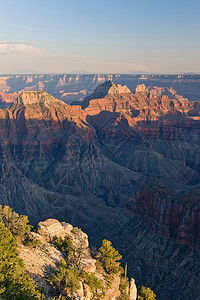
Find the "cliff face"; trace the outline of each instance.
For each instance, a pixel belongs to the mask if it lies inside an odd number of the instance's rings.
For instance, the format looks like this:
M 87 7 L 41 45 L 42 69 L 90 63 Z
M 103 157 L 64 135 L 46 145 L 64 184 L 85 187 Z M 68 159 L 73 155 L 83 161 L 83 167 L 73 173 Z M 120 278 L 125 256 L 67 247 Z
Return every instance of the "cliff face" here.
M 125 206 L 128 210 L 137 215 L 142 216 L 144 220 L 153 231 L 157 234 L 161 234 L 168 238 L 171 237 L 179 243 L 189 245 L 195 248 L 200 248 L 200 225 L 199 221 L 200 213 L 200 193 L 191 193 L 183 195 L 180 195 L 172 190 L 168 189 L 164 186 L 154 180 L 149 180 L 141 189 L 138 195 L 135 199 L 130 199 L 129 203 Z
M 69 198 L 77 203 L 88 203 L 85 197 L 89 194 L 91 203 L 100 202 L 103 211 L 104 204 L 110 208 L 122 205 L 132 197 L 140 188 L 146 177 L 150 176 L 160 179 L 165 185 L 179 190 L 194 189 L 199 189 L 200 179 L 199 171 L 200 161 L 200 139 L 199 102 L 194 102 L 182 99 L 171 99 L 167 96 L 148 93 L 145 86 L 139 87 L 134 95 L 124 87 L 108 82 L 97 88 L 95 93 L 99 95 L 99 92 L 107 93 L 104 98 L 89 100 L 85 99 L 85 110 L 78 105 L 71 106 L 66 104 L 43 91 L 29 91 L 23 92 L 12 106 L 4 110 L 0 110 L 0 131 L 1 135 L 0 148 L 1 161 L 7 166 L 7 161 L 12 162 L 12 169 L 17 171 L 29 187 L 27 191 L 32 190 L 33 182 L 37 187 L 38 194 L 44 195 L 44 202 L 49 216 L 60 207 L 65 207 Z M 11 202 L 10 195 L 8 195 L 5 177 L 1 177 L 2 186 L 5 190 L 5 201 Z M 39 215 L 35 207 L 31 216 L 35 220 Z M 22 189 L 22 181 L 19 182 L 19 194 L 23 200 Z M 94 211 L 94 218 L 102 214 Z M 50 194 L 52 200 L 47 201 Z M 12 176 L 10 170 L 7 176 Z M 88 215 L 84 214 L 84 218 L 88 218 Z

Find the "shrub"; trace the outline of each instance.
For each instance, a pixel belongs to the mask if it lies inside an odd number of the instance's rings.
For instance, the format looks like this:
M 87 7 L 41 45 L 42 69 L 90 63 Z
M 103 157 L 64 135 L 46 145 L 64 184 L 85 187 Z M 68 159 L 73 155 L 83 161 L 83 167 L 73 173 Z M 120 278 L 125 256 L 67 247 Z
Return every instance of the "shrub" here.
M 138 298 L 136 299 L 141 300 L 156 300 L 156 296 L 153 291 L 149 288 L 147 287 L 142 286 L 138 287 Z
M 69 255 L 73 255 L 73 254 L 76 249 L 72 242 L 72 241 L 69 237 L 65 237 L 65 239 L 64 239 L 61 237 L 54 237 L 53 242 L 55 246 L 56 246 L 58 250 L 65 252 Z
M 25 239 L 24 244 L 30 248 L 36 248 L 40 246 L 41 245 L 41 241 L 37 239 L 38 238 L 32 236 L 29 234 L 28 234 Z
M 90 287 L 91 291 L 93 294 L 97 292 L 97 291 L 101 286 L 100 282 L 96 276 L 94 274 L 90 273 L 90 274 L 85 271 L 82 271 L 81 273 L 81 277 L 88 286 Z
M 75 267 L 71 267 L 70 265 L 66 271 L 66 287 L 71 289 L 72 292 L 74 292 L 80 288 L 80 274 L 78 269 L 75 265 Z
M 128 294 L 129 282 L 127 277 L 122 277 L 121 275 L 120 281 L 120 285 L 119 287 L 121 294 L 119 299 L 122 300 L 128 300 L 129 298 Z
M 57 269 L 54 273 L 49 276 L 49 281 L 60 291 L 65 287 L 65 283 L 66 269 L 66 265 L 67 267 L 65 260 L 62 259 L 59 263 L 59 265 Z
M 59 264 L 59 266 L 57 270 L 56 270 L 54 274 L 50 275 L 49 279 L 59 291 L 60 292 L 61 292 L 66 288 L 70 288 L 73 292 L 80 288 L 80 281 L 79 283 L 80 274 L 77 267 L 70 267 L 72 266 L 67 267 L 66 261 L 62 259 Z

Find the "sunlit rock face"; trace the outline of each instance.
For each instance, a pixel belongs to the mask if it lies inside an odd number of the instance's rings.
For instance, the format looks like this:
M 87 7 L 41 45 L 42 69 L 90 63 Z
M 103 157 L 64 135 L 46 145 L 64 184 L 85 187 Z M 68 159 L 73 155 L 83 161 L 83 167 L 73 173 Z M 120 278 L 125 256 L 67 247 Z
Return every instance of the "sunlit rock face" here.
M 45 90 L 58 99 L 62 100 L 67 103 L 78 101 L 83 101 L 85 97 L 89 96 L 95 89 L 97 87 L 107 81 L 111 81 L 115 84 L 123 86 L 126 85 L 133 94 L 137 86 L 145 85 L 149 91 L 157 89 L 158 93 L 169 94 L 174 97 L 179 97 L 181 94 L 183 98 L 187 98 L 191 101 L 192 100 L 199 101 L 200 97 L 200 75 L 139 75 L 129 74 L 131 75 L 119 74 L 114 74 L 110 75 L 106 74 L 53 74 L 35 75 L 20 75 L 0 76 L 0 93 L 3 92 L 7 95 L 0 104 L 0 108 L 8 107 L 10 102 L 14 102 L 13 95 L 17 94 L 18 95 L 24 90 Z
M 49 218 L 68 222 L 86 229 L 89 236 L 96 243 L 101 235 L 102 239 L 107 236 L 115 241 L 127 258 L 132 276 L 141 283 L 152 287 L 157 285 L 155 274 L 162 274 L 162 280 L 159 284 L 161 297 L 169 292 L 171 299 L 178 299 L 178 285 L 173 287 L 176 292 L 172 293 L 164 278 L 172 282 L 172 269 L 177 273 L 176 279 L 180 286 L 192 271 L 192 263 L 188 264 L 184 275 L 181 268 L 184 264 L 183 247 L 197 251 L 192 254 L 188 249 L 185 255 L 190 262 L 191 256 L 199 266 L 199 221 L 200 159 L 200 101 L 190 101 L 173 90 L 165 87 L 150 87 L 145 83 L 134 92 L 123 84 L 119 85 L 109 81 L 104 83 L 102 77 L 95 77 L 95 81 L 101 83 L 91 96 L 85 98 L 80 105 L 69 105 L 46 92 L 39 90 L 22 92 L 12 105 L 5 109 L 0 109 L 0 178 L 1 204 L 10 205 L 17 211 L 28 215 L 32 223 Z M 150 176 L 162 182 L 154 190 L 152 185 L 147 189 L 145 183 Z M 82 76 L 74 77 L 69 82 L 65 76 L 65 83 L 74 81 L 79 84 Z M 33 76 L 25 84 L 32 84 L 38 79 Z M 173 265 L 173 255 L 175 255 L 178 267 Z M 191 280 L 198 281 L 198 277 L 195 272 Z M 182 289 L 182 293 L 187 300 L 187 290 Z M 144 276 L 142 270 L 144 265 L 148 276 Z M 8 78 L 3 85 L 8 90 Z M 124 247 L 119 239 L 122 234 Z M 150 243 L 149 249 L 143 242 Z M 199 291 L 195 290 L 192 295 L 197 295 Z M 170 254 L 164 259 L 164 253 Z M 59 85 L 65 86 L 60 80 Z M 152 263 L 156 259 L 156 266 Z M 44 80 L 46 75 L 39 79 Z
M 126 86 L 122 86 L 119 84 L 115 84 L 111 81 L 110 80 L 98 86 L 90 96 L 90 99 L 99 98 L 99 97 L 102 98 L 106 95 L 108 94 L 112 95 L 117 94 L 131 93 L 130 89 Z
M 17 103 L 27 105 L 25 104 L 30 104 L 43 102 L 44 103 L 48 101 L 48 102 L 55 101 L 56 99 L 45 91 L 37 90 L 39 91 L 23 91 L 17 99 Z
M 144 93 L 144 94 L 148 93 L 148 89 L 146 88 L 145 84 L 140 84 L 142 85 L 137 85 L 135 91 L 137 93 Z

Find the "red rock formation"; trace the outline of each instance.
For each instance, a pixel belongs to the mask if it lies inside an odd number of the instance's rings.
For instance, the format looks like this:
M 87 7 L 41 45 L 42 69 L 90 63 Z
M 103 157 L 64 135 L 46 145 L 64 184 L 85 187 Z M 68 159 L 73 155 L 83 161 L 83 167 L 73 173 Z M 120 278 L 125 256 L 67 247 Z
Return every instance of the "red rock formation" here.
M 187 244 L 195 248 L 200 248 L 200 207 L 199 203 L 200 199 L 200 194 L 189 194 L 182 196 L 165 187 L 154 180 L 150 180 L 141 190 L 136 198 L 130 200 L 126 207 L 130 211 L 136 215 L 140 215 L 156 234 L 161 234 L 167 237 L 171 237 L 181 244 Z

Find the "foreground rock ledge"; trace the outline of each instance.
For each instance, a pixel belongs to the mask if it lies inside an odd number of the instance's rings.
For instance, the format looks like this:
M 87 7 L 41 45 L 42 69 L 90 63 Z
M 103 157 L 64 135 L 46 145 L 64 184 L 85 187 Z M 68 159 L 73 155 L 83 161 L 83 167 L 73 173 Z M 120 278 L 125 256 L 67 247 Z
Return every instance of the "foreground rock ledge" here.
M 83 257 L 80 262 L 80 267 L 88 273 L 92 273 L 101 281 L 105 279 L 102 273 L 96 270 L 96 260 L 91 257 L 88 240 L 88 236 L 78 228 L 74 227 L 70 224 L 64 222 L 60 223 L 57 219 L 47 219 L 47 220 L 38 224 L 38 233 L 31 233 L 34 237 L 41 241 L 40 247 L 31 249 L 22 245 L 19 248 L 19 253 L 20 257 L 24 262 L 27 274 L 35 280 L 37 286 L 44 288 L 47 297 L 52 296 L 53 288 L 47 279 L 47 276 L 55 271 L 58 266 L 60 260 L 64 258 L 61 252 L 56 249 L 51 242 L 55 236 L 64 238 L 66 235 L 70 237 L 74 244 L 77 246 L 81 244 L 83 253 Z M 74 299 L 85 300 L 90 300 L 95 299 L 88 285 L 84 283 L 80 282 L 80 289 L 73 293 L 68 295 Z M 106 300 L 117 300 L 121 293 L 119 289 L 120 281 L 119 275 L 117 273 L 110 288 L 106 290 L 106 293 L 103 299 Z M 128 290 L 130 300 L 136 300 L 137 296 L 137 289 L 133 277 L 130 282 L 129 291 Z

